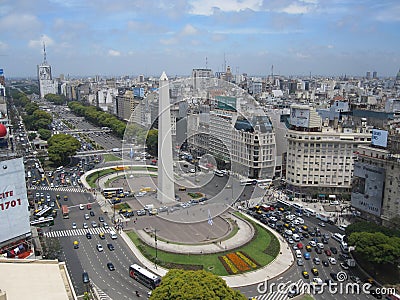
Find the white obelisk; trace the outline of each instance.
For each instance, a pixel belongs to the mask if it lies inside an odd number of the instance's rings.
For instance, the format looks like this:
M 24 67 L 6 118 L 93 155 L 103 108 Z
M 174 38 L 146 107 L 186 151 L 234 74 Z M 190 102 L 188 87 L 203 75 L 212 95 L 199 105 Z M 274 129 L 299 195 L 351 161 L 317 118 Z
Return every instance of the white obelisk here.
M 168 203 L 175 202 L 174 184 L 173 163 L 172 146 L 170 105 L 169 88 L 169 81 L 164 71 L 159 80 L 159 102 L 158 125 L 158 184 L 157 199 L 162 203 Z

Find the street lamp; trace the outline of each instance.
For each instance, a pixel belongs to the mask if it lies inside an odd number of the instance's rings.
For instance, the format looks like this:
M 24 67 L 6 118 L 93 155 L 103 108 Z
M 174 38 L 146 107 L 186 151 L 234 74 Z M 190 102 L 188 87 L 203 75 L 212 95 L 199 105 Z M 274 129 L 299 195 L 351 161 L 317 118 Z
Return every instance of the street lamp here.
M 157 268 L 157 263 L 158 255 L 157 240 L 157 231 L 159 230 L 155 229 L 154 230 L 155 246 L 155 260 L 154 262 L 156 270 Z

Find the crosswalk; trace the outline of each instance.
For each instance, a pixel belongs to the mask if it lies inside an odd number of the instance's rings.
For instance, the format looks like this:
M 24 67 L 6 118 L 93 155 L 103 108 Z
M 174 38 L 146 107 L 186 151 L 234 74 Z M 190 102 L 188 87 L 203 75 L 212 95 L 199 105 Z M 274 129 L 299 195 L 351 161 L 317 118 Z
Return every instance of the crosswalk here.
M 87 189 L 78 187 L 62 187 L 52 188 L 48 186 L 36 187 L 32 186 L 31 189 L 40 190 L 48 190 L 64 192 L 77 192 L 81 193 L 83 192 L 87 192 Z
M 49 231 L 45 233 L 44 234 L 45 237 L 62 237 L 81 236 L 86 235 L 86 233 L 90 232 L 91 234 L 108 233 L 112 230 L 111 229 L 107 229 L 100 227 L 96 227 L 98 228 L 79 229 L 61 230 Z
M 113 300 L 110 297 L 97 286 L 94 284 L 92 284 L 92 287 L 95 291 L 98 297 L 97 298 L 97 299 L 104 300 Z
M 305 289 L 303 287 L 306 283 L 301 279 L 300 279 L 296 282 L 290 282 L 290 281 L 282 285 L 282 287 L 278 287 L 278 285 L 271 287 L 267 287 L 269 288 L 267 289 L 272 291 L 255 297 L 254 298 L 254 299 L 261 300 L 284 300 L 289 299 L 288 294 L 290 289 L 294 289 L 295 288 L 301 292 Z

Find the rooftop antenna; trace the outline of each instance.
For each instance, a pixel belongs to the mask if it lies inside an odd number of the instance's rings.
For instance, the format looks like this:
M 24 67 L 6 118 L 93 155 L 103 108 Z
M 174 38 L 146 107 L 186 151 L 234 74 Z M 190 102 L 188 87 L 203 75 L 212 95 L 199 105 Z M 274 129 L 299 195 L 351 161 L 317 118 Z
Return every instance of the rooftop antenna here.
M 209 58 L 205 57 L 206 69 L 208 69 L 208 59 Z
M 272 64 L 271 69 L 271 77 L 273 83 L 274 81 L 274 67 Z
M 47 64 L 46 53 L 45 43 L 43 40 L 43 52 L 44 60 L 44 64 Z
M 224 53 L 224 66 L 223 64 L 224 70 L 222 71 L 226 72 L 226 62 L 225 51 Z

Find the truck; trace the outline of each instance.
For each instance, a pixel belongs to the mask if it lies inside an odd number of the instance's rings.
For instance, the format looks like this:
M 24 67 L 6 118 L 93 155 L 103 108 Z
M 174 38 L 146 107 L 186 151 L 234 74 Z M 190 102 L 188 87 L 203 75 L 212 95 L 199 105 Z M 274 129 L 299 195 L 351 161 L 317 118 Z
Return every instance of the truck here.
M 355 267 L 356 263 L 357 262 L 353 259 L 346 259 L 345 262 L 349 267 Z
M 145 210 L 150 211 L 153 209 L 154 209 L 154 204 L 147 204 L 149 205 L 145 205 L 144 208 Z

